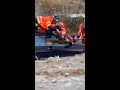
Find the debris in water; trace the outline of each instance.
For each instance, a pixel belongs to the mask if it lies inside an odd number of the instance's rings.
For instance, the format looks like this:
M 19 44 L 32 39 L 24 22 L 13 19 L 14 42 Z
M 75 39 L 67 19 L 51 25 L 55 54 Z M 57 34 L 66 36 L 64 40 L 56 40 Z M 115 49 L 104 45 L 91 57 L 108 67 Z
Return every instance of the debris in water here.
M 54 79 L 53 78 L 52 83 L 56 83 L 57 81 L 58 80 Z
M 65 73 L 65 76 L 68 76 L 69 74 L 70 73 Z

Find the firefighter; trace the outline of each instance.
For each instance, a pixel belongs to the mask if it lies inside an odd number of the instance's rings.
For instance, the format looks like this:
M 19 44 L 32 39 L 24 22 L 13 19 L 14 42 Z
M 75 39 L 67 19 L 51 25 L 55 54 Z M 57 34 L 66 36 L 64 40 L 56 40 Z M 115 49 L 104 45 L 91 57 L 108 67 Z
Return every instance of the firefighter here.
M 79 25 L 79 29 L 77 34 L 77 38 L 81 39 L 79 38 L 81 38 L 82 40 L 82 44 L 85 44 L 85 16 L 83 16 L 83 22 Z

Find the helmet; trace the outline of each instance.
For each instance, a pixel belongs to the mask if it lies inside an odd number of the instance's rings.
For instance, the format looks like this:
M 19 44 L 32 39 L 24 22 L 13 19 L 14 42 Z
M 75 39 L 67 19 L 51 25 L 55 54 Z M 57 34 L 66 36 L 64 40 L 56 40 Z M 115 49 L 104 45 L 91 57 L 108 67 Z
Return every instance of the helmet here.
M 58 19 L 58 15 L 56 14 L 55 14 L 51 17 L 54 19 Z
M 59 26 L 62 28 L 65 28 L 65 26 L 64 22 L 59 22 Z
M 86 14 L 82 15 L 82 18 L 85 19 L 85 15 Z

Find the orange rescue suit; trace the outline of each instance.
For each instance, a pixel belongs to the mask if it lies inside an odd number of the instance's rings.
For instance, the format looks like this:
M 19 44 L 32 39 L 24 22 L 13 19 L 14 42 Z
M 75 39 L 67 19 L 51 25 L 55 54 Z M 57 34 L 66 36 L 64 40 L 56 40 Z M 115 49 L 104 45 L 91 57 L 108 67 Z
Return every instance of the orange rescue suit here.
M 52 22 L 53 20 L 51 16 L 37 16 L 36 19 L 37 17 L 37 21 L 40 26 L 38 29 L 38 32 L 42 33 L 43 31 L 48 29 L 49 28 L 47 27 L 52 25 Z
M 79 26 L 79 30 L 77 34 L 77 36 L 81 36 L 82 38 L 82 44 L 85 44 L 85 33 L 84 28 L 85 30 L 84 23 L 81 23 Z
M 66 36 L 69 41 L 73 43 L 74 43 L 73 37 L 72 39 L 66 32 L 65 25 L 63 22 L 59 22 L 60 31 L 58 35 L 61 37 L 64 36 Z

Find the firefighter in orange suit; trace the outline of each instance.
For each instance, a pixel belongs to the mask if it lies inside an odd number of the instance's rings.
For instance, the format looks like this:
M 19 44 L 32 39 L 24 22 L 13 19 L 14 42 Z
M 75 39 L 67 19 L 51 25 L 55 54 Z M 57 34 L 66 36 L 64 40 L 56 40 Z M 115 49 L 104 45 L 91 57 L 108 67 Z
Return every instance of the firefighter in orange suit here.
M 79 30 L 77 34 L 77 38 L 81 38 L 82 40 L 82 44 L 85 44 L 85 17 L 83 17 L 83 21 L 79 26 Z

